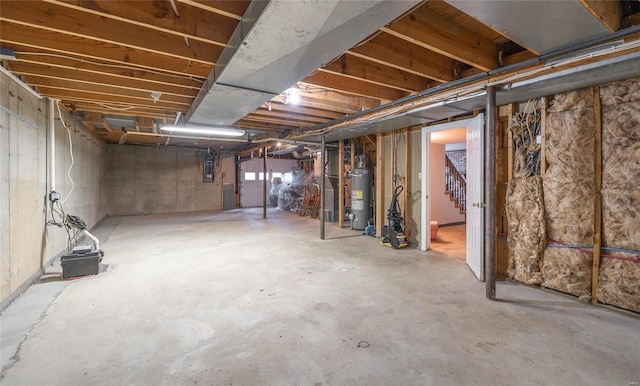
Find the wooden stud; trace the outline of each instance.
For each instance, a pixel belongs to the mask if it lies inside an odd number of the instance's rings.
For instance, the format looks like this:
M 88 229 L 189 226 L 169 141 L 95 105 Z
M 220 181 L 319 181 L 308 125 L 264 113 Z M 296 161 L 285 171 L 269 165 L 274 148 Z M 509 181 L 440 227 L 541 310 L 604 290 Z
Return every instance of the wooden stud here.
M 338 209 L 338 225 L 341 229 L 344 224 L 344 210 L 345 206 L 344 203 L 345 199 L 344 190 L 345 179 L 344 176 L 345 172 L 344 163 L 344 140 L 340 139 L 338 145 L 338 166 L 339 170 L 338 181 L 338 202 L 339 200 Z
M 592 303 L 597 305 L 597 291 L 599 275 L 600 260 L 600 256 L 602 224 L 601 198 L 602 176 L 602 117 L 601 110 L 600 89 L 598 85 L 593 88 L 594 96 L 594 110 L 595 132 L 595 142 L 594 146 L 595 164 L 594 187 L 595 185 L 594 206 L 594 227 L 592 279 Z
M 507 158 L 507 181 L 510 181 L 513 177 L 514 150 L 514 146 L 513 135 L 511 131 L 512 130 L 508 130 L 508 135 Z M 507 107 L 508 113 L 508 122 L 507 127 L 509 127 L 514 116 L 518 112 L 519 106 L 517 103 L 512 103 Z
M 542 100 L 541 113 L 541 132 L 540 161 L 541 165 L 540 166 L 541 175 L 545 175 L 547 165 L 546 158 L 546 124 L 547 112 L 549 105 L 549 97 L 545 96 Z
M 375 187 L 375 221 L 376 237 L 381 239 L 383 234 L 384 218 L 384 152 L 383 135 L 379 133 L 376 137 L 376 164 Z
M 411 191 L 411 151 L 410 136 L 411 132 L 409 128 L 404 129 L 405 139 L 405 187 L 404 191 L 405 203 L 404 207 L 405 227 L 405 234 L 408 241 L 411 235 L 412 204 L 411 200 L 412 196 Z

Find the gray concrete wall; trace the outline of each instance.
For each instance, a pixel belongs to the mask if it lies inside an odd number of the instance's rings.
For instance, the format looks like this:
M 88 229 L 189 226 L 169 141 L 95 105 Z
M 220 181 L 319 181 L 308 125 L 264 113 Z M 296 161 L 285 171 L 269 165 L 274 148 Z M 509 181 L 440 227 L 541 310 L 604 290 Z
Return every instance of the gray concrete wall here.
M 49 217 L 47 195 L 49 191 L 48 162 L 47 101 L 38 99 L 4 74 L 0 75 L 0 163 L 0 294 L 3 304 L 23 288 L 46 263 L 66 249 L 68 236 L 62 229 L 45 225 Z M 104 217 L 108 203 L 105 154 L 106 147 L 100 139 L 87 132 L 84 128 L 71 126 L 71 139 L 75 161 L 70 173 L 76 187 L 71 191 L 71 180 L 66 176 L 71 162 L 69 137 L 60 120 L 56 118 L 56 158 L 57 190 L 65 198 L 71 192 L 64 206 L 65 212 L 79 216 L 91 227 Z M 72 123 L 71 117 L 63 112 L 66 121 Z
M 223 209 L 222 182 L 233 182 L 235 174 L 234 159 L 231 155 L 221 157 L 221 167 L 216 173 L 213 183 L 202 183 L 202 151 L 162 147 L 123 145 L 109 145 L 110 159 L 112 205 L 109 214 L 116 215 L 162 213 Z

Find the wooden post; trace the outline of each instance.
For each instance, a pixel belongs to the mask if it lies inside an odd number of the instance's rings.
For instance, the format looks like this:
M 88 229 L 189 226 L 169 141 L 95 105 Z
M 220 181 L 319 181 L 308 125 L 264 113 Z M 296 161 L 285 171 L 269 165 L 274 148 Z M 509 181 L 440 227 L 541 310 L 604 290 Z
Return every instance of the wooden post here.
M 514 144 L 512 131 L 508 130 L 508 135 L 507 158 L 507 181 L 510 181 L 513 177 L 514 152 Z M 514 116 L 518 113 L 519 106 L 517 103 L 513 103 L 508 106 L 508 120 L 507 127 L 509 127 Z
M 593 88 L 594 94 L 594 110 L 595 132 L 595 142 L 594 146 L 595 162 L 594 187 L 595 185 L 594 206 L 594 227 L 592 281 L 592 304 L 598 304 L 597 291 L 599 275 L 602 223 L 601 200 L 602 170 L 602 119 L 601 112 L 600 89 L 598 85 Z
M 376 238 L 383 238 L 384 212 L 384 163 L 383 140 L 383 136 L 381 133 L 376 135 L 376 164 L 375 187 L 375 222 Z
M 412 211 L 411 200 L 411 156 L 410 135 L 411 133 L 410 128 L 406 128 L 405 131 L 406 140 L 405 141 L 405 187 L 404 191 L 405 203 L 404 207 L 405 227 L 405 234 L 408 241 L 411 234 L 411 222 L 412 216 L 411 209 Z
M 267 153 L 268 149 L 266 145 L 264 148 L 263 161 L 263 219 L 267 219 L 267 181 L 268 177 L 267 168 Z
M 546 146 L 546 125 L 547 111 L 549 102 L 549 98 L 546 96 L 542 98 L 541 115 L 541 134 L 540 159 L 540 163 L 541 163 L 540 167 L 541 175 L 545 175 L 547 165 L 546 160 L 545 148 Z
M 339 188 L 338 195 L 338 199 L 339 203 L 338 208 L 338 223 L 340 228 L 342 228 L 344 223 L 344 200 L 345 202 L 344 188 L 345 180 L 344 175 L 345 171 L 344 162 L 344 141 L 339 139 L 338 160 L 338 166 L 339 170 L 338 181 Z

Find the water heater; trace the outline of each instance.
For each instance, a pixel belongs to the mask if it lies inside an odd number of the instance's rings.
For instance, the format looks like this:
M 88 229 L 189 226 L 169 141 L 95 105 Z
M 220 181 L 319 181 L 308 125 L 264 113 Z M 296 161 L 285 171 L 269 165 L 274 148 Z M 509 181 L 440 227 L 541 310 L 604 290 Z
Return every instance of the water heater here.
M 351 228 L 357 230 L 364 230 L 368 224 L 370 218 L 371 196 L 371 175 L 365 155 L 356 156 L 355 168 L 351 172 L 352 189 L 351 194 L 351 211 L 352 217 Z

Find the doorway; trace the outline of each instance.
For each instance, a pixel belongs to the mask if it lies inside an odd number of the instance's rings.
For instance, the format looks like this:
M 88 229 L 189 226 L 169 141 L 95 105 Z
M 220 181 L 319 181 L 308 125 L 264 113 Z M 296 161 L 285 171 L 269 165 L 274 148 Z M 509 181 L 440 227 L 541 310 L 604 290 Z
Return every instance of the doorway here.
M 484 193 L 484 175 L 483 171 L 484 159 L 483 129 L 484 125 L 484 114 L 479 114 L 476 118 L 422 128 L 422 145 L 421 189 L 423 193 L 421 199 L 421 228 L 428 231 L 421 232 L 420 249 L 424 251 L 431 249 L 437 250 L 446 248 L 444 243 L 438 244 L 438 233 L 442 241 L 443 237 L 447 237 L 450 244 L 464 240 L 464 257 L 468 265 L 479 280 L 484 280 L 484 210 L 482 205 Z M 442 179 L 436 177 L 444 174 L 444 168 L 438 161 L 444 162 L 445 142 L 454 143 L 464 141 L 466 147 L 465 216 L 457 218 L 462 220 L 455 221 L 452 211 L 443 211 L 447 205 L 451 206 L 450 198 L 446 197 Z M 460 222 L 464 223 L 464 233 L 459 227 L 448 229 L 438 227 L 435 242 L 432 246 L 430 230 L 432 226 L 431 220 L 444 219 L 443 224 Z M 455 252 L 460 259 L 461 247 Z

